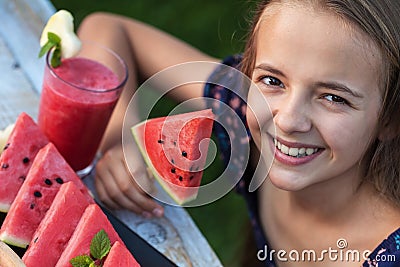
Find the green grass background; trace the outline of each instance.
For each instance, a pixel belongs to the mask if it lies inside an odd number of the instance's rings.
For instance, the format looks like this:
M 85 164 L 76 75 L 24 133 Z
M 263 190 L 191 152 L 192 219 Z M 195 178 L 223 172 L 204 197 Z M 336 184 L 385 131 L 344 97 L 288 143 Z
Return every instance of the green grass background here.
M 166 1 L 150 0 L 50 0 L 57 9 L 67 9 L 74 15 L 76 28 L 86 15 L 96 11 L 105 11 L 123 15 L 137 19 L 157 27 L 176 36 L 210 55 L 221 58 L 242 51 L 247 29 L 247 21 L 250 16 L 250 11 L 255 2 L 235 0 L 205 0 L 201 1 L 187 0 L 172 0 Z M 224 266 L 239 266 L 240 255 L 245 251 L 244 242 L 248 219 L 244 201 L 235 192 L 231 192 L 222 198 L 208 205 L 187 209 L 198 226 L 220 259 Z M 221 164 L 218 160 L 205 171 L 204 177 L 205 183 L 221 171 Z M 161 115 L 167 111 L 160 108 L 157 112 Z M 173 103 L 168 103 L 164 106 L 170 107 Z

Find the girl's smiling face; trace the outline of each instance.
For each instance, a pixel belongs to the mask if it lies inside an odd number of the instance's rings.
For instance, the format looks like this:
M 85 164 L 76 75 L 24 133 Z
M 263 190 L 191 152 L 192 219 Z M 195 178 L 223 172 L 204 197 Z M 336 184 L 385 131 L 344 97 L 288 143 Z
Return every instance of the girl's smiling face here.
M 360 162 L 371 141 L 375 138 L 375 130 L 378 114 L 381 105 L 380 74 L 381 60 L 378 48 L 355 28 L 332 13 L 299 5 L 291 6 L 285 4 L 278 7 L 274 5 L 267 8 L 258 24 L 255 65 L 252 80 L 257 86 L 259 91 L 253 88 L 249 92 L 248 105 L 254 113 L 248 111 L 248 123 L 254 139 L 264 156 L 274 159 L 268 176 L 274 185 L 283 189 L 297 191 L 321 182 L 340 180 L 354 184 L 359 181 L 361 173 Z M 265 102 L 260 96 L 260 92 L 264 97 Z

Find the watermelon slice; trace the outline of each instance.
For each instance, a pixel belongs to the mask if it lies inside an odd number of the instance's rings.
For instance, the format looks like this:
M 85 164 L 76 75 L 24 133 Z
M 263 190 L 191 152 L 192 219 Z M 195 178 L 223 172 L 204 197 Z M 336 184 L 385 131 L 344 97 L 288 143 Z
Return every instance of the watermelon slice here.
M 93 201 L 92 197 L 84 184 L 60 154 L 51 142 L 39 151 L 34 161 L 25 181 L 21 187 L 3 223 L 0 233 L 0 240 L 15 246 L 24 248 L 29 244 L 35 231 L 48 210 L 61 186 L 64 182 L 73 181 L 78 188 L 86 197 L 89 201 Z
M 8 212 L 9 209 L 27 175 L 28 172 L 38 151 L 49 142 L 47 138 L 40 130 L 38 126 L 29 115 L 25 113 L 21 113 L 18 118 L 5 146 L 0 158 L 0 212 Z
M 143 156 L 154 176 L 167 193 L 179 204 L 188 202 L 196 198 L 201 181 L 207 153 L 209 140 L 211 136 L 214 118 L 211 109 L 203 110 L 147 120 L 131 128 L 132 132 Z M 206 142 L 201 143 L 202 140 Z
M 27 250 L 22 258 L 27 267 L 44 266 L 55 266 L 59 258 L 64 250 L 78 223 L 87 206 L 92 203 L 94 203 L 94 201 L 89 202 L 86 196 L 84 196 L 73 182 L 67 182 L 62 185 L 49 209 L 35 233 L 32 240 L 29 245 Z
M 132 255 L 126 247 L 126 246 L 118 241 L 116 241 L 112 246 L 110 251 L 106 258 L 105 263 L 104 261 L 103 267 L 116 267 L 120 266 L 127 267 L 140 267 L 140 265 Z
M 90 255 L 90 244 L 94 236 L 102 229 L 106 232 L 110 240 L 111 246 L 117 241 L 124 243 L 120 238 L 105 214 L 97 204 L 92 204 L 87 207 L 80 220 L 75 230 L 59 260 L 55 266 L 58 267 L 63 267 L 72 266 L 69 261 L 73 258 L 80 255 Z

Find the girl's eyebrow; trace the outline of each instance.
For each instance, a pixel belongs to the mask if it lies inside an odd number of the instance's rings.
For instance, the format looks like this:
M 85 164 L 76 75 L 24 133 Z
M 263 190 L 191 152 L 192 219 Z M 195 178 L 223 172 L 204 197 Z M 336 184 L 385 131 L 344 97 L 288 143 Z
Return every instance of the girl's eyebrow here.
M 351 89 L 347 86 L 341 83 L 335 82 L 318 82 L 314 84 L 317 87 L 323 87 L 342 92 L 349 94 L 357 98 L 363 98 L 363 96 L 354 90 Z M 286 78 L 286 75 L 281 71 L 267 64 L 263 63 L 258 65 L 255 68 L 255 70 L 259 70 L 266 71 L 284 78 Z
M 340 83 L 334 82 L 317 82 L 316 85 L 318 87 L 323 87 L 342 92 L 347 93 L 357 98 L 363 98 L 363 95 L 360 94 L 354 90 L 351 89 L 345 85 Z
M 263 63 L 258 65 L 255 67 L 255 71 L 257 69 L 270 72 L 276 75 L 278 75 L 282 77 L 286 78 L 285 74 L 279 70 L 267 64 Z

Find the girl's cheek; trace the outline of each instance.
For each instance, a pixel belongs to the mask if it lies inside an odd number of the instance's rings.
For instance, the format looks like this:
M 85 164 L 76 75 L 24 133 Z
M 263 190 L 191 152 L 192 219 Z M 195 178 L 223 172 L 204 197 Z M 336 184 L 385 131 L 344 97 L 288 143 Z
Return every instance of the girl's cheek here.
M 261 141 L 261 134 L 264 133 L 268 132 L 269 127 L 268 125 L 272 124 L 272 116 L 268 107 L 269 106 L 261 105 L 253 105 L 250 103 L 247 107 L 246 117 L 247 119 L 247 123 L 253 139 L 258 146 L 260 145 Z
M 259 124 L 257 120 L 256 116 L 252 108 L 248 104 L 246 113 L 247 123 L 251 131 L 254 131 L 259 132 L 260 130 Z

